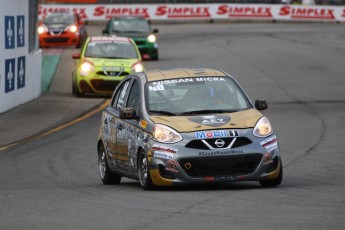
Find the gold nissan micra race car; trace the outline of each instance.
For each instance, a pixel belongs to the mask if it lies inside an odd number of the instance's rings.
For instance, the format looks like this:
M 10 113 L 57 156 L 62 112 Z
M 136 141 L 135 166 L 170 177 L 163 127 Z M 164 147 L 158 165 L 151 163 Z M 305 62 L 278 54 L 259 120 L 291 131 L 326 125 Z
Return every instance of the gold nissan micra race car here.
M 262 186 L 276 186 L 282 183 L 283 172 L 277 136 L 273 130 L 269 121 L 259 110 L 263 110 L 267 108 L 266 100 L 256 100 L 254 105 L 236 81 L 228 74 L 220 70 L 208 68 L 193 69 L 183 68 L 179 69 L 153 70 L 129 75 L 118 85 L 107 108 L 103 111 L 97 146 L 100 177 L 104 184 L 118 184 L 123 176 L 139 180 L 141 185 L 145 189 L 150 189 L 156 186 L 169 186 L 191 184 L 244 181 L 259 181 Z

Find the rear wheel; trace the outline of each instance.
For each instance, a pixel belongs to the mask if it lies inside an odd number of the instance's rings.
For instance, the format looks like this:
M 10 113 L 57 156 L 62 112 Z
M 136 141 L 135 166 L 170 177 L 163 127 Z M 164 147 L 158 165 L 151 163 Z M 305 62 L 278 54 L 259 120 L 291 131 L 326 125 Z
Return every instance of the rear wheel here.
M 148 190 L 153 189 L 154 186 L 152 182 L 150 174 L 148 168 L 148 161 L 144 151 L 141 150 L 139 154 L 138 171 L 139 180 L 141 185 L 144 190 Z
M 107 185 L 114 184 L 119 184 L 121 180 L 121 175 L 111 172 L 110 168 L 109 168 L 106 156 L 105 150 L 103 144 L 100 144 L 98 148 L 98 162 L 100 177 L 103 183 L 103 184 Z
M 274 187 L 280 185 L 282 181 L 283 177 L 283 172 L 282 163 L 280 160 L 279 169 L 279 174 L 277 178 L 272 179 L 268 179 L 260 181 L 258 182 L 260 183 L 262 187 Z

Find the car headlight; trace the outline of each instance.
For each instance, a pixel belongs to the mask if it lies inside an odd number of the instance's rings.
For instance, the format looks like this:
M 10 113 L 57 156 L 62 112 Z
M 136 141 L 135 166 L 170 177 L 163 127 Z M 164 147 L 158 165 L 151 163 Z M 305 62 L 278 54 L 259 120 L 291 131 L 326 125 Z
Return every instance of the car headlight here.
M 136 62 L 138 63 L 133 64 L 132 69 L 134 72 L 143 72 L 144 71 L 144 67 L 142 63 L 140 62 Z
M 156 141 L 166 143 L 175 143 L 181 141 L 182 139 L 181 135 L 173 129 L 166 126 L 165 125 L 155 124 L 153 128 L 153 136 Z
M 67 26 L 65 29 L 65 31 L 68 31 L 74 33 L 78 31 L 78 27 L 75 25 L 74 24 Z
M 156 36 L 152 34 L 147 37 L 149 38 L 147 38 L 150 43 L 152 43 L 156 42 Z
M 92 72 L 94 69 L 93 63 L 92 65 L 90 62 L 83 62 L 83 64 L 81 66 L 81 71 L 85 73 Z
M 41 34 L 45 32 L 46 30 L 47 32 L 47 27 L 43 25 L 42 25 L 38 27 L 38 33 Z
M 272 126 L 271 125 L 267 117 L 261 117 L 255 126 L 255 127 L 253 131 L 253 135 L 259 137 L 266 137 L 272 134 L 273 132 Z
M 78 27 L 74 25 L 72 25 L 69 27 L 69 31 L 73 33 L 77 32 L 78 31 Z

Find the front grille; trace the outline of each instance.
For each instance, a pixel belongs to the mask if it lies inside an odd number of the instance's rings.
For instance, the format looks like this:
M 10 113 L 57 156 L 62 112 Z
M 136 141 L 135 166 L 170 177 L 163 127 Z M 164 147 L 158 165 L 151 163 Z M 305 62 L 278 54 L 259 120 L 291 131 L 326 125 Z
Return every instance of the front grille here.
M 198 149 L 206 150 L 210 149 L 209 146 L 210 146 L 215 149 L 223 148 L 227 148 L 232 142 L 234 138 L 211 138 L 213 139 L 197 140 L 193 140 L 187 143 L 185 147 L 187 148 Z M 251 144 L 252 142 L 251 140 L 245 137 L 236 137 L 236 138 L 231 147 L 232 148 L 236 148 Z M 216 140 L 223 140 L 225 144 L 224 145 L 220 147 L 215 144 Z M 204 142 L 204 141 L 207 143 L 206 145 Z
M 44 41 L 48 43 L 65 43 L 67 42 L 69 38 L 67 37 L 51 37 L 47 38 L 44 38 Z
M 126 76 L 130 74 L 128 72 L 118 71 L 98 71 L 96 74 L 100 76 Z
M 119 81 L 109 81 L 93 79 L 92 81 L 91 79 L 91 83 L 94 88 L 99 91 L 114 91 Z
M 262 154 L 244 154 L 246 155 L 241 155 L 218 157 L 208 157 L 190 158 L 186 158 L 179 160 L 179 163 L 188 176 L 193 177 L 221 176 L 232 176 L 245 175 L 252 174 L 256 169 L 262 158 Z
M 65 30 L 63 29 L 49 29 L 48 33 L 51 34 L 58 35 L 66 32 L 63 31 Z

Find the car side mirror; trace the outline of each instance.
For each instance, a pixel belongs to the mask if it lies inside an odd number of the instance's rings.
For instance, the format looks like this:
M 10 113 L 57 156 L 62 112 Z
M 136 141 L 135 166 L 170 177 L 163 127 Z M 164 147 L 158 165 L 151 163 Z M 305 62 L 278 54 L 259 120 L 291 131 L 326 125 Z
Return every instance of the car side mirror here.
M 138 116 L 135 109 L 134 108 L 130 108 L 130 107 L 128 108 L 124 108 L 120 113 L 120 118 L 123 119 L 137 119 L 138 117 Z
M 262 99 L 259 99 L 255 101 L 255 108 L 258 110 L 264 110 L 268 108 L 268 105 L 266 100 Z
M 80 59 L 80 53 L 73 53 L 72 56 L 73 59 Z
M 152 33 L 158 33 L 159 31 L 159 30 L 155 28 L 156 29 L 153 29 Z

